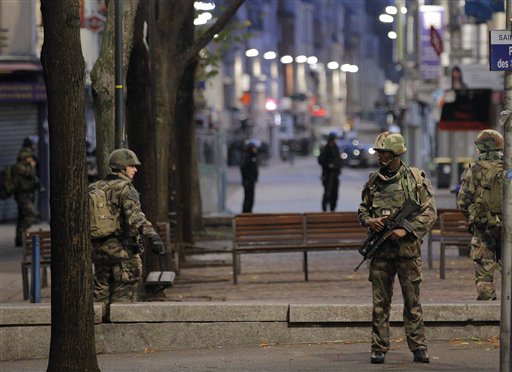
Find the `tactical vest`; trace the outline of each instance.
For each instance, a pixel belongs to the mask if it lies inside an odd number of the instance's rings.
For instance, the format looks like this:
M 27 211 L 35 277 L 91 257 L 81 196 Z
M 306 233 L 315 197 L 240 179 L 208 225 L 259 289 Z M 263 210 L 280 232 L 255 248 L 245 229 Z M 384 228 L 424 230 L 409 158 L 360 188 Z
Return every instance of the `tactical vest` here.
M 400 183 L 406 197 L 414 201 L 419 202 L 418 191 L 422 185 L 424 179 L 422 170 L 418 168 L 412 167 L 406 167 L 406 172 L 401 172 L 400 179 Z M 374 186 L 377 179 L 379 175 L 379 172 L 375 172 L 370 175 L 368 183 L 370 187 Z

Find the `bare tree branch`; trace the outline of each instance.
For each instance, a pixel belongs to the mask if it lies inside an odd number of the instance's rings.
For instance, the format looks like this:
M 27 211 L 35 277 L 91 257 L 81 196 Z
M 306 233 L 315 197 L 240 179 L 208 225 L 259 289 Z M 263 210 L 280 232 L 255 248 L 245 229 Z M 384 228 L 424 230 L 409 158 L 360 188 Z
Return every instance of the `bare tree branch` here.
M 179 56 L 179 60 L 183 61 L 183 67 L 189 64 L 192 60 L 197 54 L 202 49 L 212 40 L 215 35 L 221 31 L 224 27 L 231 19 L 234 15 L 238 9 L 244 2 L 246 0 L 233 0 L 227 8 L 212 26 L 206 31 L 188 48 Z

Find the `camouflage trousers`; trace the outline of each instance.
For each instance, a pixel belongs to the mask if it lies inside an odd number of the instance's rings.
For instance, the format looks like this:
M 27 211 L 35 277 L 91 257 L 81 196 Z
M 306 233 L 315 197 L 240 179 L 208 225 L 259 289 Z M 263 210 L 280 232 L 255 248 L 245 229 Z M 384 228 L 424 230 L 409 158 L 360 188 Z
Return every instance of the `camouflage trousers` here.
M 32 193 L 23 193 L 15 195 L 15 199 L 17 203 L 17 210 L 16 233 L 16 241 L 21 243 L 23 236 L 28 229 L 37 221 L 37 214 L 35 210 Z
M 94 299 L 95 301 L 109 304 L 113 302 L 133 302 L 138 300 L 137 295 L 137 291 L 138 285 L 142 276 L 142 262 L 139 254 L 134 254 L 131 257 L 116 263 L 95 263 L 94 284 Z
M 373 303 L 372 322 L 372 350 L 385 352 L 389 349 L 390 341 L 389 319 L 393 292 L 394 279 L 397 274 L 401 287 L 404 304 L 403 318 L 408 346 L 410 350 L 427 349 L 422 309 L 420 301 L 420 284 L 422 279 L 421 272 L 422 263 L 421 258 L 397 258 L 389 259 L 373 258 L 370 265 L 370 274 L 369 279 L 372 284 Z
M 477 300 L 496 300 L 497 298 L 495 286 L 493 285 L 495 270 L 501 270 L 500 262 L 496 258 L 496 250 L 499 249 L 500 242 L 493 238 L 493 237 L 476 230 L 470 244 L 470 255 L 474 263 L 475 273 L 475 279 L 477 291 Z

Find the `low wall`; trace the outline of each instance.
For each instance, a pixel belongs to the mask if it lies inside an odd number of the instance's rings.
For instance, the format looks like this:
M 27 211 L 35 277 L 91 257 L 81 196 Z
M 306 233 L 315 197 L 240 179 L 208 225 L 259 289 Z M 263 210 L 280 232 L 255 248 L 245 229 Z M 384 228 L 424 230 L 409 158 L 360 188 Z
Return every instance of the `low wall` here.
M 344 340 L 369 342 L 371 329 L 371 305 L 352 305 L 265 303 L 248 302 L 234 303 L 198 303 L 153 302 L 144 303 L 112 304 L 109 323 L 102 323 L 103 307 L 95 304 L 95 332 L 97 353 L 108 353 L 141 352 L 151 350 L 170 350 L 267 344 L 331 342 Z M 40 358 L 48 357 L 50 338 L 50 304 L 45 304 L 0 305 L 0 360 Z M 423 306 L 428 339 L 475 338 L 485 339 L 499 334 L 500 308 L 499 303 L 462 303 L 458 304 L 427 304 Z M 391 339 L 404 337 L 401 305 L 393 305 L 391 315 Z

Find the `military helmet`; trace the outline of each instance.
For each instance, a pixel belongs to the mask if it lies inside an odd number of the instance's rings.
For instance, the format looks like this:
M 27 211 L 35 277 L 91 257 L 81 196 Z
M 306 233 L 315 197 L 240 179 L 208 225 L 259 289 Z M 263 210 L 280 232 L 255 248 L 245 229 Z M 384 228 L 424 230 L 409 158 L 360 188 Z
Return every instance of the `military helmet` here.
M 108 162 L 109 167 L 113 169 L 118 171 L 125 170 L 127 166 L 134 165 L 141 165 L 140 161 L 135 153 L 129 149 L 121 148 L 122 149 L 117 149 L 112 152 L 109 157 Z
M 373 150 L 389 151 L 396 155 L 400 155 L 404 154 L 407 150 L 405 146 L 405 141 L 403 137 L 398 133 L 394 133 L 387 131 L 378 135 L 373 146 Z
M 484 152 L 495 151 L 503 150 L 504 146 L 504 140 L 502 135 L 498 131 L 490 129 L 486 129 L 481 131 L 474 142 L 480 152 Z
M 31 157 L 35 160 L 37 160 L 35 153 L 32 148 L 27 147 L 23 147 L 19 152 L 17 157 L 18 161 L 22 161 L 30 157 Z

